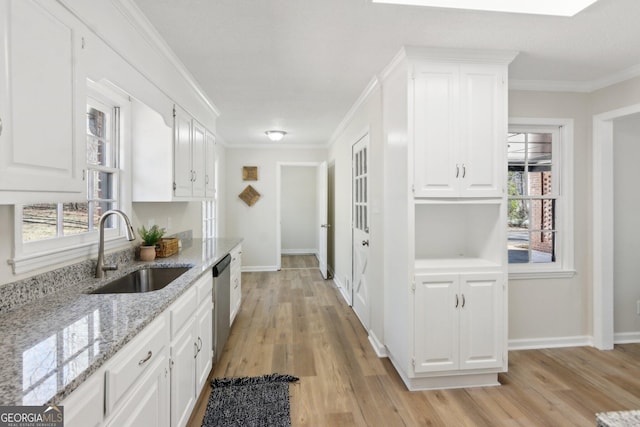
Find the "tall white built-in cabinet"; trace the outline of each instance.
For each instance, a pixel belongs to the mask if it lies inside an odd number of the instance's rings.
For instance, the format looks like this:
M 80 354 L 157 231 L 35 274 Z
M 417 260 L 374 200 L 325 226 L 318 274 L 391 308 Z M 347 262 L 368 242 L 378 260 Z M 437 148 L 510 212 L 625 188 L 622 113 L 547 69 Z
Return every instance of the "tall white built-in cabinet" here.
M 497 374 L 507 370 L 507 291 L 506 202 L 507 70 L 516 53 L 510 52 L 461 51 L 404 48 L 382 75 L 385 158 L 385 314 L 385 342 L 389 357 L 410 390 L 497 385 Z

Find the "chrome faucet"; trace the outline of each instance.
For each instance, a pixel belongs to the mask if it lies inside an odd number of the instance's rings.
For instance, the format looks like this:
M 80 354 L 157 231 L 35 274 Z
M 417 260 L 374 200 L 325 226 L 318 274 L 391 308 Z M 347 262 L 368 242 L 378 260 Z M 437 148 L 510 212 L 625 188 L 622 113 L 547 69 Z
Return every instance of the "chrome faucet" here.
M 121 217 L 124 221 L 126 225 L 125 229 L 127 240 L 132 241 L 136 239 L 134 230 L 129 219 L 124 212 L 117 210 L 108 210 L 99 218 L 99 241 L 98 256 L 95 274 L 95 278 L 103 278 L 105 275 L 105 271 L 110 270 L 115 270 L 119 267 L 115 264 L 104 265 L 104 224 L 108 216 L 115 214 Z

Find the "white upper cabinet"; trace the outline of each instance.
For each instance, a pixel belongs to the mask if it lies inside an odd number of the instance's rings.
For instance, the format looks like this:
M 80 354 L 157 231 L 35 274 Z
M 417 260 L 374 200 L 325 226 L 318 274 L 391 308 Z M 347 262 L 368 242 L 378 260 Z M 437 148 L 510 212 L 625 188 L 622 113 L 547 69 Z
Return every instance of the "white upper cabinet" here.
M 83 42 L 79 22 L 57 2 L 26 0 L 0 0 L 1 43 L 0 48 L 1 89 L 0 108 L 1 131 L 0 136 L 0 202 L 33 201 L 82 200 L 86 198 L 82 170 L 85 152 L 83 131 L 86 120 L 84 116 L 85 80 L 81 69 Z
M 132 193 L 134 202 L 149 201 L 180 201 L 212 199 L 215 193 L 209 187 L 214 188 L 215 147 L 211 146 L 211 153 L 208 146 L 214 144 L 213 134 L 178 106 L 173 107 L 173 120 L 172 127 L 168 126 L 163 115 L 141 102 L 134 100 L 132 104 Z
M 205 197 L 212 200 L 215 196 L 216 188 L 216 174 L 215 151 L 215 136 L 211 133 L 207 131 L 205 137 L 205 151 L 206 155 L 205 168 Z
M 424 63 L 415 66 L 413 78 L 414 197 L 501 197 L 503 190 L 503 176 L 502 163 L 504 159 L 505 140 L 507 131 L 506 114 L 507 91 L 506 84 L 506 64 Z

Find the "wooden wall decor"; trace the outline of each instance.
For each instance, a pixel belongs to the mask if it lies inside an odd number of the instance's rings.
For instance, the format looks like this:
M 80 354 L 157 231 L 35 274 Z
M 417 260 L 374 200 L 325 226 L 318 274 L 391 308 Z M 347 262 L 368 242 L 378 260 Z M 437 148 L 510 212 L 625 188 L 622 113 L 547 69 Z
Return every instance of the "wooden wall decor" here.
M 243 200 L 248 206 L 252 206 L 257 202 L 260 197 L 261 196 L 259 192 L 254 189 L 251 185 L 249 185 L 239 194 L 239 198 Z
M 256 166 L 243 166 L 243 180 L 246 181 L 257 181 L 258 179 L 258 167 Z

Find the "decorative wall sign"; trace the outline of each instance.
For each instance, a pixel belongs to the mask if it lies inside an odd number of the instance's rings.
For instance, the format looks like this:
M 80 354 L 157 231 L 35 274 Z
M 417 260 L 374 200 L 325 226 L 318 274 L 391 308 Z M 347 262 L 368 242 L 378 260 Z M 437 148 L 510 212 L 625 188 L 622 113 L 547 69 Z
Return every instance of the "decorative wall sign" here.
M 239 198 L 240 198 L 249 206 L 251 206 L 255 204 L 261 196 L 259 192 L 258 192 L 250 185 L 249 185 L 239 194 Z
M 258 167 L 256 166 L 243 166 L 243 180 L 246 181 L 257 181 L 258 179 Z

